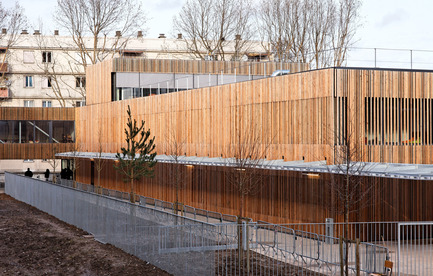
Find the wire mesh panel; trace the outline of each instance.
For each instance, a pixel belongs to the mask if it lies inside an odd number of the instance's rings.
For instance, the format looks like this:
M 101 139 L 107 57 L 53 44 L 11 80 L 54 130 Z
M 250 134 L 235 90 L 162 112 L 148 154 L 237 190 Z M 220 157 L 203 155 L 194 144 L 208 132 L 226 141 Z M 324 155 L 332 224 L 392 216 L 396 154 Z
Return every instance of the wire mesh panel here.
M 398 237 L 398 252 L 397 275 L 432 275 L 433 271 L 433 222 L 412 222 L 408 223 L 399 223 L 398 228 L 399 232 Z
M 100 194 L 84 186 L 84 191 L 30 178 L 6 173 L 5 192 L 17 199 L 32 205 L 60 219 L 91 233 L 99 241 L 112 244 L 153 264 L 175 275 L 321 275 L 338 274 L 340 269 L 340 252 L 339 237 L 346 232 L 349 242 L 342 245 L 347 251 L 350 272 L 355 274 L 356 262 L 356 252 L 359 252 L 360 268 L 364 275 L 375 272 L 381 273 L 385 272 L 385 261 L 391 261 L 405 275 L 428 275 L 433 270 L 432 263 L 433 255 L 432 248 L 433 228 L 431 223 L 333 223 L 275 225 L 263 222 L 257 223 L 245 221 L 240 225 L 233 223 L 219 223 L 223 215 L 192 207 L 184 206 L 187 217 L 173 214 L 172 205 L 162 201 L 140 197 L 140 205 L 119 199 L 123 197 L 122 193 L 104 189 Z M 355 238 L 360 240 L 358 251 L 354 242 Z M 109 194 L 116 197 L 109 197 L 104 194 Z

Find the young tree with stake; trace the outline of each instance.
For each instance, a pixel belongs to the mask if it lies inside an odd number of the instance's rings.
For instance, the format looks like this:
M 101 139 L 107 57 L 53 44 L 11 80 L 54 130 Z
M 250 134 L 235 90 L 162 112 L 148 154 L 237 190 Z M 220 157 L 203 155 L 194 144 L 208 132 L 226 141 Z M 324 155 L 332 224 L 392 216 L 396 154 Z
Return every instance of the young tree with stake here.
M 125 129 L 126 141 L 127 147 L 121 147 L 121 153 L 116 153 L 117 162 L 114 166 L 114 168 L 122 173 L 124 177 L 123 181 L 130 184 L 130 198 L 131 202 L 135 202 L 134 185 L 134 181 L 138 181 L 143 177 L 153 177 L 154 167 L 156 164 L 155 156 L 156 156 L 154 141 L 156 137 L 150 138 L 150 128 L 146 132 L 144 129 L 144 119 L 138 127 L 136 119 L 132 119 L 130 106 L 128 105 L 127 115 L 128 114 L 127 126 Z

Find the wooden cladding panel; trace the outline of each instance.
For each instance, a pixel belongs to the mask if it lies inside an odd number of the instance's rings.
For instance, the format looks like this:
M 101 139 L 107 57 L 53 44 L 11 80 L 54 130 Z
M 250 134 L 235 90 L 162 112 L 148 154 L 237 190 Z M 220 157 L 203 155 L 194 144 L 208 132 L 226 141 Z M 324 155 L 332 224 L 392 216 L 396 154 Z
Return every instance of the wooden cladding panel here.
M 0 159 L 52 159 L 55 153 L 63 152 L 67 152 L 73 150 L 74 144 L 62 144 L 28 143 L 23 144 L 15 143 L 7 143 L 5 144 L 0 144 Z
M 262 220 L 274 223 L 323 223 L 325 218 L 333 217 L 337 223 L 343 221 L 342 214 L 337 212 L 338 206 L 331 195 L 329 175 L 323 174 L 316 178 L 310 178 L 300 172 L 269 170 L 264 170 L 264 183 L 257 193 L 246 198 L 246 204 L 247 216 L 252 218 L 256 221 Z M 175 190 L 172 184 L 169 172 L 174 169 L 182 171 L 184 183 L 180 190 L 179 196 L 180 202 L 195 207 L 237 216 L 239 208 L 239 199 L 233 188 L 225 176 L 226 167 L 200 166 L 189 167 L 158 163 L 156 167 L 154 178 L 146 178 L 136 183 L 135 189 L 138 194 L 172 202 L 175 202 Z M 402 179 L 380 178 L 371 178 L 365 177 L 365 183 L 374 183 L 372 191 L 369 195 L 370 203 L 363 206 L 355 206 L 350 218 L 351 222 L 376 221 L 431 221 L 433 217 L 433 208 L 430 196 L 433 192 L 433 181 L 421 181 Z M 101 174 L 101 182 L 105 188 L 129 192 L 129 183 L 124 183 L 120 174 L 112 168 L 113 162 L 109 160 Z M 90 162 L 85 159 L 79 169 L 77 181 L 90 183 Z M 95 170 L 95 184 L 98 175 Z
M 61 108 L 29 107 L 0 107 L 0 120 L 66 120 L 73 121 L 75 118 L 75 113 L 74 108 Z
M 311 161 L 324 158 L 330 151 L 327 143 L 328 127 L 332 126 L 332 85 L 333 69 L 327 69 L 253 81 L 204 88 L 129 100 L 87 106 L 76 109 L 76 121 L 77 143 L 87 152 L 97 151 L 99 142 L 98 133 L 100 133 L 103 150 L 107 152 L 117 152 L 124 143 L 124 129 L 126 125 L 126 108 L 130 105 L 134 119 L 146 121 L 146 125 L 156 137 L 157 151 L 160 155 L 166 152 L 166 140 L 174 131 L 179 141 L 186 141 L 185 155 L 218 157 L 226 154 L 229 145 L 236 142 L 236 133 L 253 129 L 260 133 L 263 144 L 271 143 L 268 159 L 300 160 Z
M 218 157 L 227 152 L 227 147 L 235 141 L 236 130 L 240 128 L 249 129 L 257 128 L 264 144 L 271 140 L 269 159 L 302 160 L 311 161 L 327 159 L 332 162 L 332 150 L 336 133 L 344 132 L 346 128 L 355 136 L 364 154 L 363 161 L 401 163 L 430 163 L 430 153 L 433 142 L 433 133 L 431 125 L 433 119 L 432 72 L 340 69 L 324 69 L 278 77 L 167 94 L 156 96 L 84 107 L 77 110 L 77 142 L 84 143 L 87 151 L 96 151 L 97 131 L 101 127 L 104 143 L 104 151 L 117 152 L 124 141 L 123 130 L 125 126 L 127 104 L 131 105 L 134 118 L 143 119 L 156 137 L 158 153 L 165 153 L 165 141 L 171 132 L 186 142 L 185 153 L 191 155 Z M 419 140 L 412 136 L 412 130 L 422 130 Z
M 408 71 L 337 69 L 336 74 L 336 83 L 335 96 L 339 99 L 347 99 L 347 126 L 349 130 L 358 140 L 364 155 L 364 160 L 374 162 L 407 163 L 422 163 L 427 164 L 431 163 L 430 151 L 433 144 L 432 122 L 433 116 L 432 103 L 432 72 Z M 335 106 L 337 123 L 342 117 L 342 110 Z
M 107 62 L 112 62 L 112 72 L 142 72 L 165 73 L 182 73 L 201 74 L 203 73 L 220 74 L 222 70 L 224 74 L 255 75 L 270 75 L 276 70 L 289 70 L 293 72 L 307 71 L 309 68 L 308 64 L 302 63 L 290 63 L 268 62 L 253 62 L 231 61 L 214 61 L 192 60 L 162 59 L 120 58 L 116 58 Z
M 111 66 L 112 68 L 111 60 L 109 60 L 90 66 L 86 66 L 86 105 L 90 105 L 98 103 L 105 103 L 111 102 Z

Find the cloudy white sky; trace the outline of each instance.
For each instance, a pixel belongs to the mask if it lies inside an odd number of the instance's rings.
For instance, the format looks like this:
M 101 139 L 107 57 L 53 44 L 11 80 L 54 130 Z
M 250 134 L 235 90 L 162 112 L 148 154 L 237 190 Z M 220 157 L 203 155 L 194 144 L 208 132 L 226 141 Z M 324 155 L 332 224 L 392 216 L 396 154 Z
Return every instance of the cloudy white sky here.
M 429 0 L 363 0 L 361 12 L 361 21 L 362 25 L 357 34 L 357 41 L 356 46 L 366 48 L 382 48 L 424 50 L 432 50 L 431 54 L 427 52 L 413 52 L 413 61 L 426 62 L 432 57 L 432 68 L 433 66 L 433 33 L 431 20 L 433 8 L 433 1 Z M 171 25 L 173 16 L 179 12 L 185 0 L 148 0 L 143 2 L 145 8 L 148 12 L 150 19 L 148 26 L 148 30 L 147 37 L 151 37 L 156 38 L 159 33 L 173 34 Z M 37 26 L 38 18 L 43 18 L 44 24 L 44 29 L 48 29 L 51 31 L 57 28 L 52 25 L 51 16 L 54 11 L 56 0 L 19 0 L 19 3 L 24 7 L 31 22 Z M 390 58 L 397 59 L 396 55 L 404 62 L 409 63 L 410 57 L 410 51 L 386 51 L 378 50 L 377 55 L 378 59 L 386 60 Z M 374 58 L 374 50 L 360 50 L 363 59 L 373 62 Z M 13 5 L 14 0 L 0 0 L 7 6 Z M 352 58 L 355 60 L 360 58 Z

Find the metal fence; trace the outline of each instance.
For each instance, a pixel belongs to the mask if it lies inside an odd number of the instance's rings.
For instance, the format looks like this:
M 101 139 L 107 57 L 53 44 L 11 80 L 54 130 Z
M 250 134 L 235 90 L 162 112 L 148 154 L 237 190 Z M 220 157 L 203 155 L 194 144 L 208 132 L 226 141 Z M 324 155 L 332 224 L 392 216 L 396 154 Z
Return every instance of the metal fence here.
M 114 245 L 176 275 L 286 275 L 292 273 L 298 275 L 334 275 L 339 273 L 340 265 L 338 238 L 343 230 L 343 224 L 336 223 L 275 225 L 264 222 L 244 222 L 242 226 L 232 223 L 219 223 L 219 218 L 215 219 L 215 223 L 208 223 L 213 214 L 203 215 L 195 208 L 195 218 L 173 214 L 171 205 L 156 203 L 148 198 L 140 198 L 141 205 L 128 203 L 129 194 L 110 190 L 99 193 L 93 193 L 93 186 L 77 183 L 77 189 L 69 188 L 70 182 L 64 182 L 62 186 L 48 182 L 6 173 L 6 193 L 93 234 L 96 240 Z M 432 228 L 429 222 L 422 226 L 393 223 L 350 223 L 349 228 L 349 238 L 358 238 L 362 241 L 359 248 L 360 256 L 360 268 L 364 275 L 368 275 L 372 272 L 384 273 L 384 260 L 389 259 L 398 265 L 393 268 L 397 273 L 401 271 L 411 275 L 410 271 L 419 271 L 418 275 L 426 275 L 433 270 L 428 260 L 431 253 Z M 355 244 L 348 243 L 348 262 L 351 273 L 355 272 Z M 417 260 L 419 254 L 425 257 L 424 261 L 408 262 L 413 259 Z M 412 255 L 416 248 L 418 255 Z
M 212 223 L 235 222 L 237 221 L 237 216 L 225 214 L 220 213 L 202 209 L 182 204 L 179 204 L 178 209 L 178 214 L 182 216 Z M 140 203 L 140 205 L 162 211 L 175 213 L 175 208 L 174 203 L 153 198 L 149 197 L 141 196 L 137 196 L 136 201 Z M 103 188 L 101 186 L 100 191 L 95 191 L 95 186 L 78 182 L 75 182 L 75 188 L 82 191 L 91 192 L 98 192 L 103 195 L 116 198 L 123 200 L 130 200 L 130 193 L 124 192 Z M 72 188 L 74 187 L 74 182 L 71 180 L 62 179 L 58 178 L 56 184 Z

